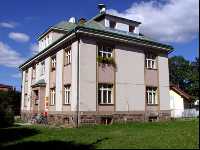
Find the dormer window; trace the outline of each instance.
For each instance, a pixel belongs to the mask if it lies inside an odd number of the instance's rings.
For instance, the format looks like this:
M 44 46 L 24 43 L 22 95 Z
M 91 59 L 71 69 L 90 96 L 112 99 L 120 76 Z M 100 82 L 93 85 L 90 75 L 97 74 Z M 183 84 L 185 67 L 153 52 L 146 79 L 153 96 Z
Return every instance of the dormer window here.
M 129 26 L 129 32 L 134 32 L 135 27 L 130 25 Z
M 110 25 L 111 26 L 109 27 L 114 29 L 116 25 L 116 22 L 111 20 L 109 21 Z

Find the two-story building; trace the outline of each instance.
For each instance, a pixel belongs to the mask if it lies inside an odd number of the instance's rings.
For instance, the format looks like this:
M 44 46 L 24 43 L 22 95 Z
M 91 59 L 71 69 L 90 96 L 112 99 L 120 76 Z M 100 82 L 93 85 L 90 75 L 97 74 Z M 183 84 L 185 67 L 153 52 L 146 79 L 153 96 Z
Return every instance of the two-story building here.
M 23 75 L 22 84 L 22 91 L 21 112 L 23 119 L 30 118 L 35 113 L 48 112 L 48 122 L 53 123 L 70 124 L 74 125 L 86 123 L 109 123 L 114 122 L 141 121 L 149 120 L 153 118 L 159 120 L 168 119 L 170 116 L 169 76 L 168 63 L 168 55 L 172 50 L 171 46 L 157 42 L 141 34 L 139 30 L 140 22 L 135 21 L 112 15 L 107 13 L 104 5 L 99 5 L 100 11 L 96 16 L 89 20 L 82 18 L 77 21 L 72 17 L 67 21 L 63 21 L 51 27 L 38 38 L 40 52 L 28 60 L 20 66 Z

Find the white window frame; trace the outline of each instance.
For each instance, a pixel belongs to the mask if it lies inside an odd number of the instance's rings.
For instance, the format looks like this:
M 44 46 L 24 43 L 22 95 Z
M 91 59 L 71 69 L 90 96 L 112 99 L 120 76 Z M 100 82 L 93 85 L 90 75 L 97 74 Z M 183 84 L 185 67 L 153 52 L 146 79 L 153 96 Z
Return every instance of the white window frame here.
M 98 56 L 100 56 L 106 58 L 111 58 L 112 57 L 112 53 L 113 49 L 112 47 L 106 46 L 100 45 L 102 46 L 98 46 L 99 50 L 98 51 Z M 110 50 L 112 51 L 105 50 L 108 48 L 112 49 Z
M 157 69 L 156 64 L 157 66 L 156 60 L 156 56 L 155 56 L 152 54 L 146 54 L 146 68 L 149 69 Z
M 56 90 L 55 88 L 51 88 L 50 91 L 50 105 L 55 105 L 56 93 L 55 89 Z
M 156 87 L 147 87 L 146 89 L 147 103 L 149 105 L 157 105 L 158 104 L 157 89 Z
M 65 85 L 64 88 L 64 104 L 70 104 L 71 98 L 71 85 Z
M 52 69 L 56 69 L 56 56 L 55 56 L 51 58 L 51 67 Z
M 98 93 L 99 91 L 101 95 L 101 99 L 99 104 L 113 104 L 113 94 L 112 96 L 113 90 L 113 85 L 109 84 L 99 84 L 99 86 Z M 111 99 L 109 103 L 109 101 L 108 97 L 109 99 L 109 91 L 111 93 L 110 97 Z M 104 91 L 106 91 L 106 96 L 104 100 L 104 97 Z M 99 93 L 98 94 L 99 96 Z
M 72 59 L 71 54 L 71 47 L 67 48 L 65 50 L 65 65 L 71 64 L 71 57 Z
M 45 61 L 41 62 L 41 69 L 40 72 L 41 70 L 40 74 L 41 76 L 44 75 L 45 71 Z

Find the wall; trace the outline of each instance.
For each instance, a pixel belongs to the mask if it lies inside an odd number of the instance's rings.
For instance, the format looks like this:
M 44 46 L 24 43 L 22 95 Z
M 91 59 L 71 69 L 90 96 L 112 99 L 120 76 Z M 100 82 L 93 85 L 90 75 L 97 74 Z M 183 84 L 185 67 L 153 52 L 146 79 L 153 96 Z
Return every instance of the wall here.
M 56 54 L 56 102 L 55 100 L 56 111 L 62 111 L 62 105 L 63 93 L 62 95 L 63 91 L 63 51 L 64 53 L 63 49 L 59 51 Z
M 184 102 L 182 97 L 178 94 L 172 90 L 170 90 L 170 108 L 172 111 L 171 116 L 174 117 L 182 117 L 182 113 L 184 110 Z
M 160 110 L 170 110 L 170 104 L 169 87 L 169 75 L 168 60 L 167 56 L 158 56 L 158 62 L 159 78 L 159 87 L 160 103 Z
M 96 42 L 91 40 L 81 39 L 80 44 L 80 85 L 80 111 L 96 111 L 96 48 Z
M 116 78 L 116 111 L 144 111 L 145 109 L 145 98 L 144 73 L 144 53 L 139 52 L 135 49 L 130 47 L 118 46 L 116 46 L 115 53 L 117 67 Z

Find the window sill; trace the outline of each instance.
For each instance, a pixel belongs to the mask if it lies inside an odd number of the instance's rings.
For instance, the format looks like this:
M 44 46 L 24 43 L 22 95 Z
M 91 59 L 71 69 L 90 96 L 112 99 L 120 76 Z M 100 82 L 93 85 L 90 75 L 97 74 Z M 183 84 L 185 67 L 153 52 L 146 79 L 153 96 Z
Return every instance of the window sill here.
M 72 104 L 62 104 L 65 106 L 70 106 Z
M 97 105 L 104 106 L 113 106 L 115 104 L 99 104 Z
M 67 64 L 65 64 L 64 67 L 67 66 L 71 65 L 71 63 Z
M 147 106 L 159 106 L 159 104 L 147 104 Z
M 153 69 L 155 68 L 145 68 L 148 70 L 159 70 L 157 68 Z

